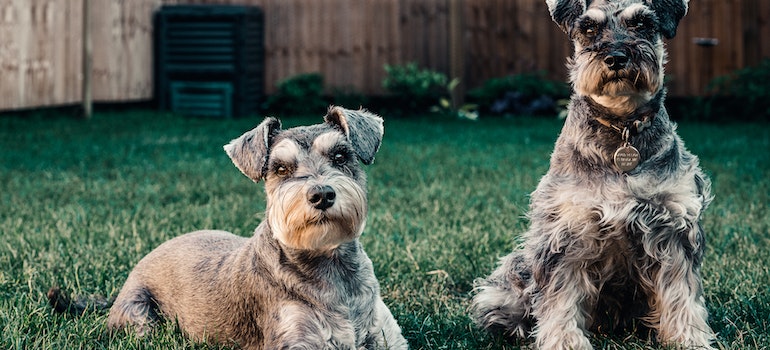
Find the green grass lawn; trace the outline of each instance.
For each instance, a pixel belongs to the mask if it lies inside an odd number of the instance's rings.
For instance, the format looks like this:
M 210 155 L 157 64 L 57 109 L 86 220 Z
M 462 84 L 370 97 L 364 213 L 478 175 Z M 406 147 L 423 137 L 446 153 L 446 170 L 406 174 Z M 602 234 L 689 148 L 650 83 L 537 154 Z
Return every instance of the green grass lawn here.
M 209 348 L 189 343 L 169 324 L 149 338 L 139 339 L 129 334 L 106 335 L 105 315 L 94 311 L 76 319 L 52 313 L 44 294 L 51 285 L 61 285 L 78 294 L 116 295 L 135 262 L 163 241 L 195 229 L 217 228 L 248 236 L 263 218 L 265 200 L 262 185 L 252 183 L 233 166 L 220 146 L 259 123 L 259 118 L 224 121 L 186 118 L 149 112 L 100 113 L 88 122 L 58 116 L 0 117 L 0 349 L 84 349 Z M 516 349 L 476 329 L 466 314 L 473 281 L 490 273 L 499 257 L 511 251 L 514 237 L 528 228 L 525 216 L 529 195 L 547 169 L 548 159 L 562 122 L 550 119 L 483 120 L 476 122 L 442 119 L 386 119 L 385 137 L 375 164 L 368 167 L 370 215 L 362 241 L 375 266 L 384 297 L 414 349 Z M 712 177 L 716 198 L 704 217 L 709 242 L 702 272 L 712 325 L 719 334 L 720 347 L 731 349 L 770 349 L 770 128 L 765 124 L 725 125 L 682 123 L 679 129 L 689 148 L 701 157 L 702 167 Z M 655 346 L 638 339 L 595 337 L 592 341 L 597 348 L 647 349 Z M 318 117 L 284 119 L 285 126 L 319 122 Z

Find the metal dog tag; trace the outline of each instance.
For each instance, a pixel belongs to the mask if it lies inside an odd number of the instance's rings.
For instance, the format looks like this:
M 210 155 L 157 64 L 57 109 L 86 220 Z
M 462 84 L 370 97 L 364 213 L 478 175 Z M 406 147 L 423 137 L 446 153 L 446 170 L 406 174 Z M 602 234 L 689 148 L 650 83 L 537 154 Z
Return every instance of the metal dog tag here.
M 614 163 L 621 171 L 625 172 L 629 171 L 633 169 L 639 164 L 640 154 L 638 150 L 627 142 L 624 146 L 617 149 L 614 155 Z

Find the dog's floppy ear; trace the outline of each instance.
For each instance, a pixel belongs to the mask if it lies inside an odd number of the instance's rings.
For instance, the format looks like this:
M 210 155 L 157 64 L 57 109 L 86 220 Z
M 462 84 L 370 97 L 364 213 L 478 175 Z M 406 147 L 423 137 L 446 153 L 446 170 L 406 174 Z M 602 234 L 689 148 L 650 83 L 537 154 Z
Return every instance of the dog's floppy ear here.
M 569 28 L 582 14 L 586 12 L 587 5 L 586 0 L 545 0 L 552 18 L 565 33 L 569 33 Z
M 274 138 L 281 130 L 281 123 L 277 118 L 268 117 L 255 128 L 245 133 L 224 146 L 225 151 L 235 165 L 242 173 L 256 182 L 260 181 L 265 175 L 270 147 Z
M 687 14 L 689 0 L 647 0 L 647 2 L 653 10 L 658 18 L 661 32 L 665 38 L 670 39 L 674 37 L 680 20 Z
M 343 107 L 331 106 L 324 118 L 326 123 L 340 130 L 346 136 L 353 146 L 357 154 L 363 163 L 368 165 L 373 163 L 375 154 L 380 147 L 384 131 L 382 118 L 365 110 L 361 109 L 355 111 L 342 108 Z

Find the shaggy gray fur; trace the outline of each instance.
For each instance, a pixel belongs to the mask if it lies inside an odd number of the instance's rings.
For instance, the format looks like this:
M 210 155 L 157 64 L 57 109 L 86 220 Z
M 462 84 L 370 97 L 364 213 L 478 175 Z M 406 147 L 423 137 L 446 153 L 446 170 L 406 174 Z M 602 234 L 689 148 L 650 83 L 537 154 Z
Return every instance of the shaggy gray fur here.
M 333 106 L 326 116 L 325 123 L 282 130 L 278 120 L 268 117 L 257 127 L 225 146 L 227 153 L 242 172 L 254 181 L 265 180 L 268 206 L 265 221 L 259 225 L 251 238 L 245 238 L 221 231 L 197 231 L 167 241 L 143 258 L 132 271 L 111 309 L 108 321 L 109 329 L 133 327 L 142 335 L 163 318 L 177 323 L 182 331 L 195 340 L 234 345 L 244 349 L 404 349 L 408 347 L 395 320 L 381 298 L 371 262 L 358 240 L 365 226 L 367 208 L 365 175 L 357 159 L 370 164 L 383 136 L 382 119 L 363 110 L 353 111 Z
M 700 272 L 705 242 L 700 215 L 711 200 L 710 183 L 699 167 L 697 157 L 687 151 L 663 105 L 665 92 L 662 83 L 665 55 L 662 38 L 673 36 L 678 21 L 687 12 L 687 0 L 622 0 L 612 1 L 546 0 L 553 19 L 571 36 L 576 51 L 569 64 L 574 91 L 566 120 L 551 157 L 550 168 L 532 194 L 529 214 L 530 226 L 520 247 L 502 259 L 496 270 L 488 278 L 478 280 L 472 307 L 473 315 L 479 326 L 513 337 L 533 337 L 538 349 L 591 349 L 588 330 L 609 333 L 648 329 L 664 344 L 694 348 L 710 348 L 714 335 L 708 324 Z M 613 161 L 613 153 L 627 142 L 639 151 L 640 164 L 624 173 Z

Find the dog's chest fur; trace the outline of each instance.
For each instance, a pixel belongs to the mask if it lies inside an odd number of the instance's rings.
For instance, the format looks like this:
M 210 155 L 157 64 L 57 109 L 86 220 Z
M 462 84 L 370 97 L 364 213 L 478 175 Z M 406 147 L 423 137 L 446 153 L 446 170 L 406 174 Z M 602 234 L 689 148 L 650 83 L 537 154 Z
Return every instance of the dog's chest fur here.
M 649 265 L 664 260 L 666 255 L 662 240 L 670 235 L 679 235 L 696 260 L 701 260 L 703 236 L 693 235 L 702 210 L 708 202 L 708 189 L 697 165 L 697 159 L 685 149 L 665 111 L 661 109 L 650 128 L 631 140 L 640 151 L 642 160 L 637 168 L 628 173 L 623 173 L 614 168 L 610 156 L 623 141 L 617 133 L 593 122 L 587 117 L 572 113 L 566 122 L 552 155 L 550 169 L 532 195 L 529 215 L 532 225 L 525 240 L 533 253 L 532 260 L 537 264 L 543 264 L 543 269 L 534 268 L 534 278 L 549 278 L 538 274 L 540 270 L 547 274 L 560 258 L 581 259 L 583 266 L 594 279 L 598 293 L 612 293 L 614 288 L 627 288 L 631 285 L 652 285 L 656 269 L 646 270 L 647 275 L 641 275 L 630 266 Z M 677 168 L 676 176 L 671 176 L 670 167 Z M 542 231 L 550 234 L 537 236 Z
M 264 280 L 255 284 L 261 287 L 252 291 L 253 295 L 251 302 L 260 304 L 265 316 L 280 318 L 279 322 L 258 322 L 276 329 L 264 329 L 269 333 L 288 340 L 281 343 L 301 343 L 309 331 L 331 339 L 339 339 L 341 344 L 355 343 L 359 346 L 370 346 L 373 341 L 370 331 L 375 328 L 378 318 L 373 307 L 379 295 L 379 285 L 374 275 L 371 262 L 357 240 L 339 246 L 333 255 L 315 255 L 300 251 L 292 251 L 282 246 L 273 238 L 265 234 L 259 234 L 259 228 L 247 251 L 247 255 L 256 252 L 260 259 L 249 259 L 249 268 L 236 278 L 254 278 Z M 254 305 L 244 305 L 244 313 L 253 313 Z M 314 329 L 319 325 L 325 325 L 320 329 Z M 243 303 L 249 304 L 249 297 Z

